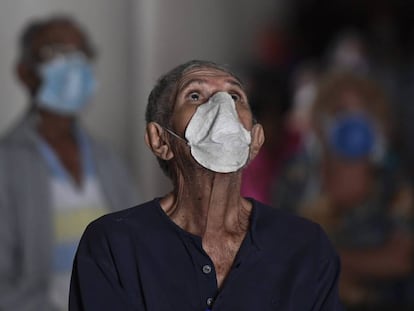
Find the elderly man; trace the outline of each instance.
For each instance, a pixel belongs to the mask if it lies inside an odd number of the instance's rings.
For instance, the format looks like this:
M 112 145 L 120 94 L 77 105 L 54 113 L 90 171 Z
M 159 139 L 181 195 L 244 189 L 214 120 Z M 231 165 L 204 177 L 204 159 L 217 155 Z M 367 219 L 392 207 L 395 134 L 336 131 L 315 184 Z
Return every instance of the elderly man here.
M 210 62 L 192 61 L 179 66 L 163 76 L 150 94 L 146 113 L 147 127 L 145 141 L 159 161 L 162 169 L 172 180 L 174 187 L 172 192 L 136 207 L 102 217 L 88 226 L 79 246 L 73 269 L 70 299 L 70 310 L 152 310 L 156 311 L 233 310 L 340 310 L 337 292 L 339 265 L 338 257 L 320 227 L 306 220 L 287 215 L 251 199 L 240 197 L 241 170 L 258 152 L 264 140 L 263 128 L 258 124 L 254 124 L 245 91 L 239 79 L 226 68 Z

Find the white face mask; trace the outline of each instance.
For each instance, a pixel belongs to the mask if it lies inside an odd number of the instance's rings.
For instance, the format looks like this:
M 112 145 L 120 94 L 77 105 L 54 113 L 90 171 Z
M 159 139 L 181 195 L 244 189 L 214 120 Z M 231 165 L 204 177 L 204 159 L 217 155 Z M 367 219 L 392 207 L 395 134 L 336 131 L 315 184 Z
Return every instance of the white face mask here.
M 190 121 L 185 132 L 185 137 L 190 148 L 192 156 L 199 164 L 208 169 L 216 172 L 223 173 L 235 172 L 246 164 L 249 154 L 249 148 L 251 140 L 251 135 L 249 131 L 244 128 L 239 119 L 232 97 L 226 92 L 219 92 L 211 96 L 209 101 L 199 106 Z

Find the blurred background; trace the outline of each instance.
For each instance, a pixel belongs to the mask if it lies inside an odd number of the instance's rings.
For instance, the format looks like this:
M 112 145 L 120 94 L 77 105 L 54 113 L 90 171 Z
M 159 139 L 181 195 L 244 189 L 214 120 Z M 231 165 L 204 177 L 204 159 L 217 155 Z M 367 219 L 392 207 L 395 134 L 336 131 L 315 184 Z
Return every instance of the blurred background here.
M 17 54 L 18 35 L 25 24 L 33 18 L 62 13 L 71 14 L 87 29 L 98 52 L 96 67 L 99 83 L 99 90 L 84 117 L 87 126 L 95 134 L 108 140 L 133 166 L 142 198 L 147 199 L 165 192 L 170 187 L 144 144 L 143 135 L 145 126 L 144 113 L 147 97 L 157 78 L 177 64 L 193 58 L 209 59 L 230 64 L 238 64 L 249 58 L 254 48 L 253 38 L 258 29 L 269 20 L 273 19 L 283 5 L 277 1 L 261 1 L 261 4 L 252 6 L 249 1 L 231 1 L 223 3 L 219 1 L 197 2 L 186 0 L 175 1 L 95 0 L 1 0 L 0 5 L 0 39 L 2 43 L 0 62 L 0 91 L 2 98 L 0 109 L 0 133 L 4 132 L 18 117 L 27 105 L 26 97 L 13 72 Z
M 412 75 L 413 5 L 406 1 L 379 1 L 261 0 L 254 3 L 245 0 L 221 2 L 217 0 L 198 2 L 188 0 L 168 1 L 163 0 L 145 1 L 121 0 L 116 2 L 107 0 L 3 0 L 0 4 L 0 39 L 2 43 L 0 62 L 0 91 L 2 98 L 0 109 L 0 133 L 5 132 L 26 106 L 25 95 L 16 81 L 13 69 L 16 60 L 18 35 L 23 26 L 33 18 L 59 13 L 66 13 L 74 16 L 88 31 L 98 51 L 96 66 L 99 82 L 99 89 L 92 105 L 84 116 L 87 125 L 96 135 L 104 137 L 131 162 L 144 198 L 150 198 L 160 193 L 160 184 L 166 187 L 166 182 L 143 143 L 144 118 L 143 114 L 147 96 L 156 79 L 173 66 L 186 60 L 198 58 L 209 59 L 244 69 L 251 65 L 261 64 L 280 67 L 286 71 L 285 80 L 289 84 L 290 75 L 303 61 L 315 62 L 326 61 L 326 55 L 341 35 L 351 32 L 363 38 L 370 49 L 370 55 L 381 67 L 381 77 L 397 98 L 393 105 L 400 118 L 399 124 L 403 129 L 401 138 L 408 140 L 413 129 L 410 120 L 414 110 L 407 99 L 411 90 Z
M 72 15 L 89 33 L 98 53 L 96 64 L 99 90 L 82 118 L 89 130 L 106 141 L 123 156 L 131 167 L 142 200 L 148 200 L 169 190 L 169 182 L 162 174 L 155 159 L 144 144 L 144 113 L 148 94 L 159 76 L 178 64 L 191 59 L 206 59 L 228 64 L 245 79 L 255 117 L 265 126 L 266 143 L 257 160 L 249 165 L 244 175 L 243 194 L 312 219 L 320 223 L 329 233 L 341 256 L 346 277 L 341 284 L 342 297 L 351 310 L 380 310 L 378 306 L 388 304 L 390 310 L 407 310 L 414 305 L 413 256 L 413 208 L 412 183 L 414 176 L 414 146 L 411 141 L 414 131 L 414 106 L 411 102 L 414 94 L 414 3 L 401 0 L 258 0 L 254 1 L 128 0 L 1 0 L 0 5 L 0 91 L 2 102 L 0 106 L 0 134 L 5 133 L 27 107 L 26 97 L 13 72 L 16 60 L 19 31 L 32 19 L 58 13 Z M 371 264 L 378 258 L 383 258 L 378 265 Z

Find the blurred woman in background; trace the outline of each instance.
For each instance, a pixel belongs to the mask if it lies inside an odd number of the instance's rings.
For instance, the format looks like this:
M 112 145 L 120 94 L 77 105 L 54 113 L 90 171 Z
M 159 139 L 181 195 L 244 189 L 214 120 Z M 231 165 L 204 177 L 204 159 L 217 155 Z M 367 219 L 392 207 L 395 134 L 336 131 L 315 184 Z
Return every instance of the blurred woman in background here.
M 304 143 L 301 151 L 288 164 L 279 180 L 275 194 L 276 206 L 287 209 L 311 219 L 321 224 L 330 236 L 340 253 L 342 262 L 341 297 L 350 310 L 401 310 L 414 302 L 410 289 L 410 280 L 413 269 L 413 200 L 412 189 L 399 168 L 399 160 L 392 151 L 393 140 L 392 121 L 386 96 L 375 82 L 364 76 L 344 71 L 336 71 L 323 77 L 317 90 L 311 111 L 312 130 L 315 138 L 311 144 Z

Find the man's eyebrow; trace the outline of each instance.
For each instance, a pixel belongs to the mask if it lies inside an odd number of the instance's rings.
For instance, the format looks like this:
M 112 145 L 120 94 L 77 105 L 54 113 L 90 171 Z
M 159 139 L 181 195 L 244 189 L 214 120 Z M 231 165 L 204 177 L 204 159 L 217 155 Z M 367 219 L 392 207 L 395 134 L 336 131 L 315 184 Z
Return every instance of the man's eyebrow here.
M 229 78 L 231 79 L 227 79 L 226 82 L 230 84 L 238 87 L 243 90 L 244 90 L 243 84 L 239 81 L 236 79 Z

